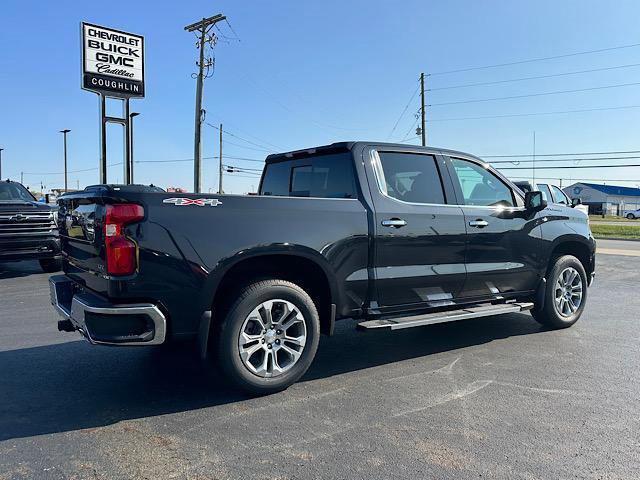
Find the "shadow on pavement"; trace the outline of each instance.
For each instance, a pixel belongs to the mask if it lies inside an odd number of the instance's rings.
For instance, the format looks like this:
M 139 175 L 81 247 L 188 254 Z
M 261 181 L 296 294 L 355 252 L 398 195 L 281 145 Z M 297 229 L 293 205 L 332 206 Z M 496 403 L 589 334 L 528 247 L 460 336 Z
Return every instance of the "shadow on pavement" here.
M 66 343 L 0 352 L 0 440 L 104 426 L 124 420 L 192 410 L 244 400 L 248 397 L 235 390 L 213 371 L 200 362 L 190 349 L 132 348 L 93 347 L 81 340 Z M 315 362 L 302 380 L 309 381 L 440 352 L 454 350 L 513 336 L 534 334 L 543 330 L 528 314 L 515 314 L 400 331 L 366 334 L 353 331 L 356 322 L 348 321 L 338 323 L 338 334 L 330 338 L 323 336 Z
M 20 261 L 14 262 L 0 263 L 0 280 L 13 278 L 24 277 L 34 274 L 42 274 L 43 271 L 37 261 Z

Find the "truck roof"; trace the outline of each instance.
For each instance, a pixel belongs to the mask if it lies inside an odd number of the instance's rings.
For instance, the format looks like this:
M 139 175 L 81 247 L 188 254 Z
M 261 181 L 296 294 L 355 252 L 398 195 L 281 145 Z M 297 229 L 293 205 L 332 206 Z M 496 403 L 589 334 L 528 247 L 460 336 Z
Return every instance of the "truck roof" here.
M 347 141 L 343 142 L 336 142 L 331 144 L 293 151 L 271 154 L 266 157 L 265 163 L 272 163 L 310 156 L 344 152 L 350 151 L 357 147 L 364 145 L 371 146 L 379 146 L 387 148 L 400 147 L 403 149 L 411 148 L 413 150 L 419 150 L 428 153 L 443 153 L 449 155 L 459 155 L 467 157 L 471 157 L 483 162 L 483 160 L 475 155 L 464 152 L 448 149 L 429 146 L 422 146 L 398 143 L 366 141 Z

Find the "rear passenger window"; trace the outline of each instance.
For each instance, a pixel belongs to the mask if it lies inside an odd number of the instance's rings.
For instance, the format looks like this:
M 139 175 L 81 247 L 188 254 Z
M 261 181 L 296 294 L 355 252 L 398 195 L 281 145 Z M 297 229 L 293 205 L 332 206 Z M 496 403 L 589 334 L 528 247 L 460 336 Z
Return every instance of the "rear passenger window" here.
M 421 154 L 390 152 L 377 152 L 380 160 L 382 171 L 378 171 L 379 185 L 385 195 L 403 201 L 413 203 L 438 204 L 446 204 L 441 180 L 434 157 L 429 155 Z
M 261 194 L 265 195 L 282 196 L 289 196 L 289 181 L 291 165 L 291 162 L 281 162 L 266 165 L 261 190 Z
M 323 198 L 357 198 L 351 154 L 345 151 L 345 153 L 316 156 L 301 159 L 267 164 L 260 193 L 264 195 Z

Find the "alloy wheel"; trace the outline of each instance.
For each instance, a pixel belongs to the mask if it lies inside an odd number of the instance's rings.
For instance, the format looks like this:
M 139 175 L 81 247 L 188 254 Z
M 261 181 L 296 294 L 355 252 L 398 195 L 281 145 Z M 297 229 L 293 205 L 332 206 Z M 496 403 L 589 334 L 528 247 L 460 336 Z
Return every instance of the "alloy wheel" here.
M 572 267 L 568 267 L 561 272 L 556 282 L 554 292 L 554 300 L 556 309 L 559 314 L 564 317 L 569 317 L 575 313 L 582 303 L 583 291 L 583 284 L 582 279 L 578 271 Z
M 275 377 L 283 374 L 290 370 L 300 359 L 307 339 L 307 331 L 304 317 L 300 310 L 291 302 L 280 299 L 273 299 L 261 303 L 249 314 L 243 323 L 239 335 L 238 344 L 240 356 L 244 366 L 252 373 L 262 378 Z

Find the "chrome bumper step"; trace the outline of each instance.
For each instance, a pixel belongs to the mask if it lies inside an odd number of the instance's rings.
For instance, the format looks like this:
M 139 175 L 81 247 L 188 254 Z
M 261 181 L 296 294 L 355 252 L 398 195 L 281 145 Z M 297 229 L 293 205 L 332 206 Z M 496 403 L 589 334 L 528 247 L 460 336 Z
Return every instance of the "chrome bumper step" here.
M 137 304 L 112 304 L 101 298 L 88 292 L 79 292 L 71 280 L 64 275 L 56 275 L 49 278 L 51 303 L 63 319 L 58 324 L 59 331 L 79 331 L 91 344 L 116 345 L 156 345 L 161 344 L 165 341 L 167 332 L 167 321 L 165 316 L 156 305 L 143 303 Z M 142 332 L 131 334 L 127 325 L 122 321 L 146 322 L 150 327 Z
M 457 310 L 453 310 L 398 318 L 379 319 L 369 320 L 358 323 L 357 328 L 361 330 L 378 330 L 382 329 L 395 330 L 436 324 L 503 314 L 520 312 L 532 309 L 535 304 L 527 302 L 518 302 L 520 303 L 492 304 L 482 304 Z

